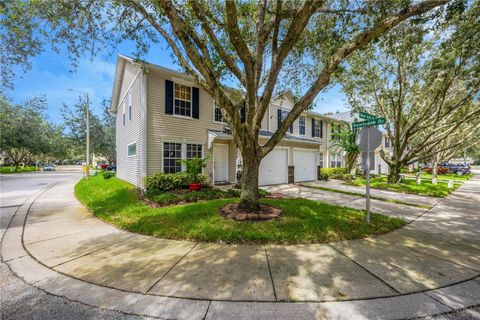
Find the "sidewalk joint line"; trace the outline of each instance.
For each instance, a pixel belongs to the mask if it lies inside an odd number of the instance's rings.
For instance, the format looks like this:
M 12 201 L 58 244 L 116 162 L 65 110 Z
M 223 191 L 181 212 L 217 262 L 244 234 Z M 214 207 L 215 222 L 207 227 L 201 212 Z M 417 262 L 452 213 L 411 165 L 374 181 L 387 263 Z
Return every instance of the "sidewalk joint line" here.
M 439 303 L 447 308 L 451 311 L 454 311 L 454 309 L 438 299 L 428 294 L 428 292 L 423 292 L 423 294 L 435 301 Z
M 365 267 L 350 257 L 345 254 L 341 251 L 329 243 L 328 245 L 336 251 L 350 260 L 355 264 L 377 279 L 394 291 L 400 295 L 405 295 L 387 282 L 376 275 L 369 270 Z
M 178 261 L 164 274 L 150 287 L 144 292 L 146 294 L 152 289 L 177 265 L 198 245 L 198 243 L 196 242 Z
M 268 255 L 267 248 L 268 247 L 264 246 L 265 255 L 266 255 L 267 264 L 269 272 L 270 278 L 272 285 L 273 292 L 275 301 L 279 301 L 278 300 L 276 292 L 275 285 L 273 279 L 273 277 L 270 264 Z
M 204 320 L 207 318 L 207 315 L 209 311 L 210 306 L 212 302 L 211 300 L 210 300 L 207 307 L 206 311 L 203 318 L 201 319 Z
M 125 239 L 103 246 L 102 247 L 73 258 L 59 263 L 55 265 L 48 267 L 53 269 L 59 266 L 70 262 L 84 257 L 92 254 L 109 247 L 115 244 L 124 242 L 124 241 L 132 239 L 135 235 L 128 237 Z

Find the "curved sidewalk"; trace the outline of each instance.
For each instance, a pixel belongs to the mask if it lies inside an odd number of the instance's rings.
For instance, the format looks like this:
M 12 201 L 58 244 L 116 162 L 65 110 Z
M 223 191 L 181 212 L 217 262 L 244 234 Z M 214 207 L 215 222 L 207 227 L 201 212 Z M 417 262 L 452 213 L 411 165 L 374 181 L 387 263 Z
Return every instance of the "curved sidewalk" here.
M 476 176 L 430 210 L 402 229 L 371 239 L 346 241 L 325 245 L 261 246 L 211 244 L 160 239 L 123 232 L 98 220 L 79 204 L 72 192 L 75 181 L 66 181 L 47 187 L 28 199 L 17 211 L 2 240 L 2 258 L 14 273 L 29 283 L 49 293 L 94 306 L 126 313 L 173 319 L 402 319 L 443 313 L 480 304 L 480 216 L 478 208 L 480 204 L 480 178 Z

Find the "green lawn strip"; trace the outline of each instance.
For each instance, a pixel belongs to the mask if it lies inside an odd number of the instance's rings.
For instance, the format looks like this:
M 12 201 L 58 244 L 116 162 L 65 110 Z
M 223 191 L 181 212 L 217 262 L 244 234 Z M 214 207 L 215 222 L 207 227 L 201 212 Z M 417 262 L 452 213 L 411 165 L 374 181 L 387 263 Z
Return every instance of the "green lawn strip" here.
M 261 199 L 262 203 L 271 205 L 282 209 L 284 214 L 281 218 L 265 222 L 238 222 L 221 217 L 218 210 L 224 205 L 238 200 L 238 198 L 203 201 L 181 205 L 158 208 L 152 208 L 139 200 L 133 186 L 116 178 L 104 180 L 102 176 L 96 176 L 79 182 L 75 187 L 75 193 L 78 199 L 92 211 L 99 218 L 120 228 L 131 232 L 171 239 L 183 239 L 208 242 L 243 243 L 253 244 L 272 243 L 292 244 L 297 243 L 321 243 L 366 237 L 388 232 L 406 225 L 402 219 L 389 217 L 372 213 L 372 222 L 369 226 L 365 221 L 365 212 L 357 210 L 299 198 L 291 199 Z
M 18 169 L 19 170 L 15 172 L 14 167 L 6 166 L 0 168 L 0 173 L 3 174 L 9 174 L 20 173 L 33 172 L 37 171 L 37 168 L 34 166 L 19 167 Z
M 428 209 L 431 209 L 431 206 L 417 204 L 405 202 L 400 200 L 384 198 L 385 197 L 374 196 L 370 196 L 371 200 L 372 199 L 378 200 L 386 202 L 399 204 L 411 206 Z M 347 191 L 330 188 L 326 187 L 318 186 L 302 185 L 302 186 L 316 189 L 326 191 L 339 193 L 348 195 L 357 196 L 365 198 L 366 196 L 365 194 L 356 192 Z
M 414 194 L 435 197 L 445 197 L 449 195 L 452 191 L 461 186 L 461 183 L 454 183 L 453 188 L 449 189 L 447 184 L 443 182 L 439 183 L 436 185 L 432 185 L 431 181 L 424 181 L 418 186 L 415 180 L 404 180 L 403 182 L 394 184 L 389 184 L 386 177 L 378 177 L 376 178 L 372 178 L 370 181 L 371 188 L 384 190 L 388 190 L 410 194 Z M 364 178 L 357 178 L 356 180 L 344 182 L 349 185 L 358 186 L 365 186 L 366 182 Z
M 441 174 L 437 175 L 437 180 L 441 182 L 445 181 L 448 182 L 449 180 L 453 180 L 454 182 L 458 181 L 462 182 L 463 181 L 468 181 L 472 176 L 473 178 L 474 174 L 470 174 L 458 175 L 450 173 L 446 174 Z M 432 174 L 422 173 L 421 177 L 422 179 L 426 179 L 431 181 L 432 177 Z M 406 177 L 416 179 L 415 175 L 408 174 L 410 175 L 406 175 Z

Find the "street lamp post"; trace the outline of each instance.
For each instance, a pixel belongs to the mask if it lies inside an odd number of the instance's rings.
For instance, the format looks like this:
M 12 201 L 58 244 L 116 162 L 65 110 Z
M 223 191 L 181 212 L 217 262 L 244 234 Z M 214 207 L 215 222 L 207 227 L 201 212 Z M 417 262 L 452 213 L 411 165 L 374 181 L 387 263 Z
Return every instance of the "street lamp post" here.
M 80 93 L 86 96 L 86 107 L 85 105 L 86 111 L 86 167 L 85 176 L 88 177 L 89 175 L 89 167 L 90 163 L 89 159 L 90 149 L 90 134 L 89 105 L 89 97 L 88 92 L 84 92 L 72 89 L 69 89 L 69 91 Z

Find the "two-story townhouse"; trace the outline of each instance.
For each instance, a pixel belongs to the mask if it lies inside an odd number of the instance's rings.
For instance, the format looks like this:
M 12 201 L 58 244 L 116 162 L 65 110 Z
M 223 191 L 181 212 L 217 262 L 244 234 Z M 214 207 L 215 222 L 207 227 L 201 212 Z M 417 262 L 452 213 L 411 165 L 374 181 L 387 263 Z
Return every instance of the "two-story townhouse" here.
M 227 124 L 223 121 L 220 110 L 208 93 L 194 84 L 193 80 L 187 75 L 153 64 L 139 64 L 129 57 L 118 55 L 111 105 L 111 110 L 116 116 L 117 177 L 143 188 L 144 177 L 160 172 L 175 173 L 185 169 L 179 160 L 197 157 L 209 157 L 204 172 L 209 178 L 209 183 L 235 183 L 237 179 L 237 171 L 241 170 L 242 160 Z M 331 125 L 339 120 L 310 111 L 306 111 L 294 123 L 283 139 L 261 162 L 259 176 L 260 185 L 317 180 L 318 167 L 343 166 L 341 153 L 331 148 Z M 273 99 L 263 119 L 259 139 L 260 144 L 267 142 L 272 133 L 276 131 L 281 120 L 295 104 L 290 93 L 286 92 Z

